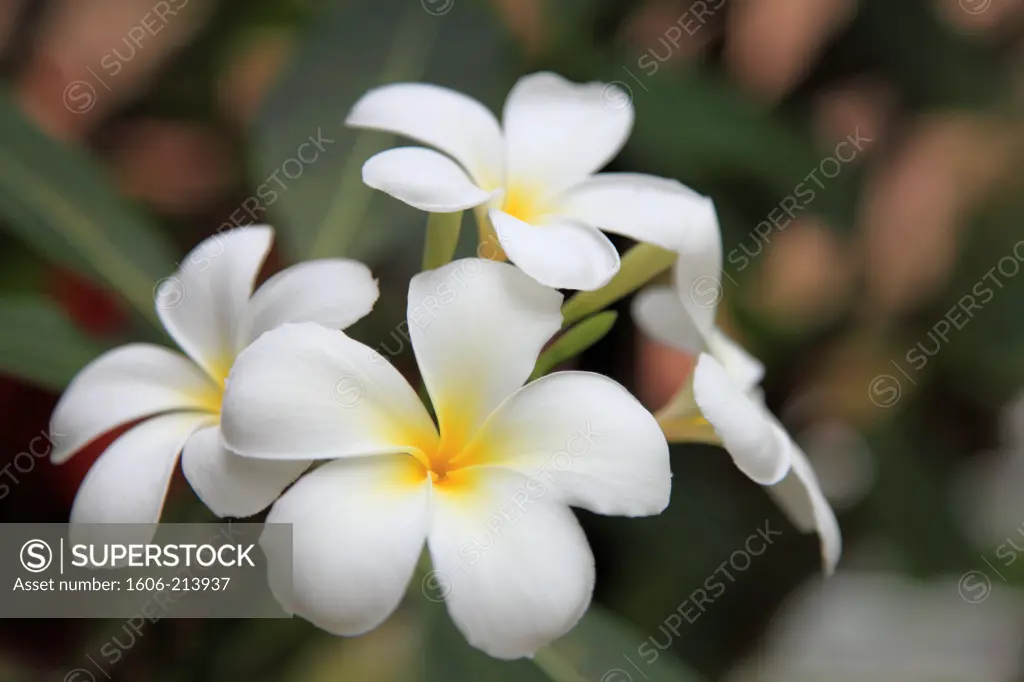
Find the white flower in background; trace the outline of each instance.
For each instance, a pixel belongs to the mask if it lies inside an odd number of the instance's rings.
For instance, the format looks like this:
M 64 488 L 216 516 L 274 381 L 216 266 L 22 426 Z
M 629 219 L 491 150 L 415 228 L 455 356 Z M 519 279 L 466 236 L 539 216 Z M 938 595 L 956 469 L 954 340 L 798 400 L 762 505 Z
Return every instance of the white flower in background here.
M 801 532 L 818 532 L 825 572 L 832 573 L 841 553 L 841 537 L 838 523 L 805 454 L 765 406 L 758 387 L 764 373 L 763 366 L 715 326 L 716 307 L 721 297 L 721 248 L 716 224 L 715 236 L 687 253 L 681 254 L 674 269 L 674 286 L 653 286 L 639 293 L 634 301 L 633 316 L 640 328 L 654 339 L 688 353 L 699 354 L 694 372 L 681 391 L 658 414 L 658 419 L 670 441 L 693 441 L 720 444 L 728 451 L 737 467 L 752 480 L 764 486 Z
M 253 294 L 254 281 L 272 244 L 273 231 L 267 226 L 252 226 L 215 235 L 195 247 L 174 276 L 162 281 L 157 293 L 157 313 L 167 331 L 188 357 L 158 345 L 136 343 L 113 349 L 87 365 L 71 382 L 52 414 L 51 431 L 68 435 L 56 446 L 51 459 L 59 465 L 91 441 L 119 426 L 143 419 L 113 442 L 89 471 L 75 499 L 70 519 L 74 523 L 157 523 L 180 451 L 185 475 L 200 498 L 219 516 L 249 516 L 265 508 L 308 467 L 309 461 L 259 462 L 238 457 L 222 448 L 220 430 L 220 409 L 225 380 L 238 352 L 263 333 L 285 322 L 310 321 L 341 329 L 369 313 L 379 293 L 367 266 L 351 260 L 329 259 L 305 262 L 274 275 Z
M 343 334 L 314 325 L 287 325 L 266 334 L 240 354 L 230 376 L 224 402 L 223 428 L 226 446 L 242 455 L 269 460 L 333 460 L 301 478 L 273 507 L 267 522 L 293 524 L 293 556 L 277 556 L 268 545 L 271 586 L 286 609 L 337 635 L 356 635 L 377 627 L 399 605 L 426 541 L 451 616 L 471 644 L 500 659 L 526 656 L 570 630 L 588 607 L 594 583 L 594 559 L 570 505 L 602 514 L 640 516 L 660 513 L 668 504 L 671 484 L 667 442 L 653 417 L 619 384 L 599 374 L 558 372 L 524 385 L 545 342 L 560 329 L 562 296 L 507 264 L 468 258 L 413 277 L 409 287 L 408 317 L 411 341 L 439 427 L 407 381 L 379 354 Z M 282 584 L 273 567 L 285 561 L 294 568 L 293 585 Z M 341 401 L 338 386 L 347 388 Z
M 635 113 L 625 93 L 613 86 L 600 83 L 574 84 L 553 73 L 537 73 L 518 80 L 505 101 L 502 126 L 485 105 L 465 95 L 433 84 L 405 83 L 389 84 L 370 91 L 356 103 L 346 121 L 349 126 L 390 131 L 440 149 L 449 156 L 419 146 L 387 150 L 367 160 L 362 172 L 365 183 L 425 212 L 446 213 L 480 206 L 495 229 L 502 249 L 515 264 L 534 279 L 550 287 L 585 290 L 601 288 L 619 269 L 619 257 L 613 245 L 597 228 L 672 250 L 687 250 L 696 226 L 705 224 L 711 201 L 675 181 L 641 174 L 615 173 L 593 175 L 620 151 L 631 130 Z

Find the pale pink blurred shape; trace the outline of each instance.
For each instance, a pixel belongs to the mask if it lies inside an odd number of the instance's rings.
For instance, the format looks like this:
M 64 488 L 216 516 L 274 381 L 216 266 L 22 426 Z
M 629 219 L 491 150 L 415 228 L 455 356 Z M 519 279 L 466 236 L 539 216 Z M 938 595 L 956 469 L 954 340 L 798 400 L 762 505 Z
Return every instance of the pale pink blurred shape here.
M 856 9 L 855 0 L 774 0 L 770 2 L 751 0 L 740 0 L 731 4 L 726 35 L 726 63 L 739 82 L 768 101 L 773 101 L 784 95 L 802 79 L 826 43 L 853 15 Z
M 85 134 L 109 113 L 140 94 L 167 58 L 185 45 L 210 16 L 214 3 L 209 0 L 64 0 L 53 4 L 44 20 L 30 60 L 17 85 L 18 97 L 23 107 L 40 125 L 54 136 L 72 139 Z
M 883 319 L 907 310 L 939 290 L 946 281 L 955 262 L 959 246 L 959 232 L 973 207 L 985 198 L 1007 171 L 1020 144 L 1019 135 L 995 122 L 962 114 L 932 116 L 920 122 L 890 162 L 878 170 L 868 182 L 859 220 L 866 261 L 866 314 Z
M 227 116 L 243 125 L 251 121 L 291 55 L 294 37 L 290 31 L 280 30 L 261 30 L 253 35 L 231 56 L 218 81 L 218 92 L 220 108 Z
M 815 127 L 817 135 L 825 146 L 835 145 L 845 139 L 851 130 L 858 130 L 863 137 L 873 140 L 867 151 L 884 143 L 889 123 L 896 110 L 896 95 L 891 87 L 879 81 L 856 80 L 824 93 L 817 98 L 815 109 Z
M 219 197 L 233 180 L 231 151 L 223 136 L 212 129 L 196 124 L 149 119 L 128 122 L 117 129 L 111 159 L 121 188 L 127 195 L 138 198 L 169 214 L 188 214 L 203 210 Z

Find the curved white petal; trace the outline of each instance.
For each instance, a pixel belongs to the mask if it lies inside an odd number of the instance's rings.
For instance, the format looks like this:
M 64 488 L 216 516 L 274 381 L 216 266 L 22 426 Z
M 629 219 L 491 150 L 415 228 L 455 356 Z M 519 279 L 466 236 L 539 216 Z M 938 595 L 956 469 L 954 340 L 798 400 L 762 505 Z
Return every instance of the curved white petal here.
M 555 499 L 602 514 L 637 516 L 658 514 L 667 507 L 672 486 L 668 444 L 655 418 L 621 385 L 601 375 L 583 372 L 558 372 L 533 382 L 523 388 L 497 409 L 468 448 L 474 457 L 481 457 L 486 464 L 511 469 L 531 477 L 537 482 L 533 496 L 544 495 L 549 487 Z
M 441 584 L 449 613 L 470 644 L 497 658 L 508 659 L 531 656 L 539 649 L 571 630 L 589 605 L 595 578 L 593 557 L 585 536 L 571 510 L 559 501 L 540 498 L 520 509 L 510 501 L 527 486 L 525 477 L 510 471 L 477 469 L 471 491 L 456 490 L 448 494 L 443 486 L 436 486 L 431 506 L 432 516 L 428 540 L 436 581 Z
M 159 346 L 148 344 L 129 344 L 106 352 L 80 371 L 65 390 L 51 417 L 50 437 L 54 444 L 51 459 L 56 464 L 62 463 L 91 441 L 118 426 L 150 415 L 173 410 L 216 410 L 220 390 L 197 366 L 180 354 Z
M 182 455 L 183 473 L 197 495 L 216 516 L 242 518 L 251 516 L 270 506 L 288 485 L 295 481 L 310 465 L 310 460 L 265 461 L 242 457 L 226 449 L 222 443 L 219 424 L 197 431 L 186 443 Z
M 542 72 L 522 77 L 511 90 L 504 106 L 503 123 L 507 148 L 508 184 L 524 184 L 545 187 L 552 191 L 564 189 L 576 184 L 608 163 L 623 146 L 631 131 L 634 118 L 632 105 L 625 93 L 615 85 L 596 82 L 575 84 L 551 72 Z
M 679 299 L 692 318 L 697 327 L 705 337 L 709 337 L 713 332 L 718 305 L 723 295 L 723 281 L 721 237 L 716 218 L 713 229 L 701 229 L 692 233 L 694 238 L 687 248 L 680 251 L 673 270 L 674 285 L 677 290 Z
M 523 385 L 532 371 L 542 347 L 560 329 L 562 294 L 539 284 L 511 265 L 483 259 L 463 259 L 434 270 L 418 274 L 410 282 L 407 314 L 411 340 L 422 376 L 432 400 L 447 447 L 466 442 L 496 407 Z
M 493 194 L 478 187 L 456 163 L 449 158 L 435 151 L 420 147 L 404 147 L 382 151 L 365 162 L 362 173 L 364 183 L 420 210 L 437 213 L 447 213 L 459 211 L 481 205 L 490 201 Z
M 239 352 L 263 333 L 289 322 L 313 322 L 332 329 L 344 329 L 371 312 L 379 294 L 377 283 L 367 266 L 357 261 L 346 259 L 321 259 L 299 263 L 272 276 L 259 288 L 248 302 L 238 335 L 237 348 Z
M 633 318 L 644 334 L 665 345 L 687 353 L 698 353 L 705 349 L 706 339 L 680 300 L 677 292 L 673 287 L 655 285 L 648 287 L 637 294 L 634 298 L 631 309 Z
M 718 361 L 742 391 L 747 392 L 756 387 L 762 381 L 765 371 L 764 365 L 716 327 L 707 341 L 707 349 Z
M 503 183 L 504 161 L 502 133 L 497 119 L 484 105 L 472 98 L 450 89 L 430 84 L 416 83 L 395 83 L 372 89 L 356 102 L 346 120 L 346 125 L 393 132 L 437 148 L 460 162 L 479 184 L 490 187 L 499 187 Z
M 569 190 L 563 198 L 560 213 L 590 225 L 677 252 L 693 251 L 709 240 L 708 232 L 718 239 L 718 224 L 713 202 L 677 181 L 648 175 L 631 173 L 606 173 L 591 177 Z
M 550 287 L 583 290 L 595 290 L 605 285 L 618 271 L 620 265 L 619 256 L 614 246 L 600 231 L 590 226 L 555 219 L 540 225 L 531 225 L 499 210 L 491 209 L 488 214 L 505 252 L 518 267 L 540 283 Z
M 707 354 L 701 354 L 693 374 L 694 397 L 703 415 L 722 439 L 724 448 L 729 452 L 738 468 L 751 479 L 763 485 L 775 484 L 789 471 L 791 461 L 790 450 L 777 436 L 773 421 L 765 408 L 750 397 L 736 384 L 717 360 Z
M 821 489 L 818 479 L 805 455 L 780 426 L 776 425 L 789 447 L 792 466 L 787 476 L 775 486 L 766 487 L 769 494 L 783 510 L 792 522 L 802 533 L 818 533 L 820 539 L 821 553 L 824 573 L 832 575 L 842 553 L 842 539 L 839 524 L 831 507 Z
M 274 543 L 260 543 L 267 553 L 270 587 L 283 608 L 336 635 L 359 635 L 376 627 L 394 611 L 404 594 L 427 535 L 429 491 L 429 479 L 422 477 L 417 485 L 409 479 L 410 466 L 418 466 L 411 457 L 400 455 L 339 460 L 325 465 L 300 479 L 272 508 L 266 523 L 293 524 L 293 552 L 284 555 Z M 291 585 L 284 578 L 287 565 L 293 566 Z
M 212 416 L 193 413 L 175 413 L 152 418 L 130 429 L 113 442 L 96 461 L 81 484 L 71 511 L 70 520 L 72 524 L 156 524 L 159 520 L 168 488 L 182 447 L 194 431 L 210 421 Z M 156 526 L 149 530 L 140 528 L 138 541 L 145 542 L 152 538 Z M 76 542 L 88 542 L 88 536 L 98 534 L 81 530 L 76 533 Z
M 287 324 L 264 334 L 240 354 L 227 381 L 221 425 L 225 446 L 241 455 L 269 459 L 322 459 L 384 453 L 409 452 L 435 445 L 438 438 L 432 420 L 415 392 L 397 370 L 378 353 L 340 332 L 313 323 Z
M 163 280 L 157 290 L 156 310 L 165 328 L 180 347 L 213 377 L 219 380 L 226 376 L 236 353 L 237 329 L 253 289 L 254 281 L 272 244 L 273 232 L 269 226 L 249 226 L 218 233 L 203 241 L 187 255 L 174 275 Z

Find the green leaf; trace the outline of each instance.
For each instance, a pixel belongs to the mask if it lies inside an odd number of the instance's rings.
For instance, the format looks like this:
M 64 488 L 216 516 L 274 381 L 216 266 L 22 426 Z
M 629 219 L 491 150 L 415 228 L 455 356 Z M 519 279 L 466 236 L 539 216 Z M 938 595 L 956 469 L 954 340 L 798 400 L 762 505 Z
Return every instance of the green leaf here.
M 4 151 L 0 156 L 0 223 L 45 258 L 74 269 L 121 294 L 146 317 L 156 322 L 153 299 L 153 288 L 156 281 L 173 271 L 175 250 L 163 234 L 118 196 L 99 164 L 79 149 L 48 137 L 23 115 L 7 93 L 0 92 L 0 146 Z
M 632 293 L 672 266 L 677 257 L 675 253 L 647 243 L 638 243 L 622 257 L 619 271 L 607 285 L 595 291 L 582 291 L 573 296 L 562 308 L 564 326 L 568 326 Z
M 648 641 L 648 637 L 601 607 L 592 605 L 571 633 L 538 652 L 533 661 L 556 682 L 699 682 L 700 678 L 692 670 L 677 659 L 668 651 L 662 651 Z
M 14 297 L 0 297 L 0 372 L 12 375 L 31 383 L 56 391 L 62 390 L 76 373 L 103 350 L 102 346 L 88 338 L 76 328 L 64 311 L 55 304 L 41 297 L 18 296 Z
M 616 311 L 603 311 L 572 327 L 564 333 L 541 354 L 530 377 L 531 381 L 545 375 L 558 365 L 581 354 L 602 339 L 611 330 L 617 319 L 618 315 Z
M 366 259 L 395 242 L 395 249 L 418 250 L 423 234 L 423 213 L 364 185 L 361 176 L 362 165 L 371 155 L 396 144 L 396 138 L 385 133 L 347 129 L 343 122 L 355 101 L 373 87 L 396 81 L 427 81 L 459 90 L 488 103 L 500 102 L 512 74 L 503 80 L 500 66 L 511 45 L 505 27 L 494 17 L 492 8 L 473 2 L 443 3 L 449 10 L 437 17 L 419 3 L 406 0 L 377 0 L 371 2 L 336 2 L 316 20 L 300 40 L 293 59 L 261 111 L 256 124 L 256 180 L 264 208 L 269 208 L 283 248 L 292 259 L 345 256 Z M 296 158 L 299 145 L 320 134 L 329 141 L 314 161 L 302 165 L 301 174 L 288 159 Z M 289 168 L 290 180 L 280 172 L 287 161 Z M 312 158 L 312 149 L 304 149 L 305 158 Z M 275 173 L 284 186 L 269 178 Z
M 459 211 L 452 213 L 429 213 L 427 225 L 427 233 L 423 256 L 423 270 L 435 269 L 451 262 L 458 245 L 462 222 L 463 212 Z

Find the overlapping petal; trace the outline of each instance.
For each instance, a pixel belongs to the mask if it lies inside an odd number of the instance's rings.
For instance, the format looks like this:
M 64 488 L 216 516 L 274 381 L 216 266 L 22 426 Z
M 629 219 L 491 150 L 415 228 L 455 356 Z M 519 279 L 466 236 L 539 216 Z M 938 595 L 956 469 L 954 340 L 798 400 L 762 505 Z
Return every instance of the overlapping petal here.
M 560 329 L 562 295 L 541 285 L 511 265 L 481 259 L 464 259 L 415 276 L 410 283 L 407 313 L 411 340 L 424 381 L 432 400 L 447 447 L 455 447 L 466 442 L 496 407 L 524 383 L 532 371 L 542 347 Z
M 284 490 L 309 467 L 311 460 L 266 461 L 244 458 L 226 449 L 222 442 L 219 425 L 214 424 L 193 434 L 185 445 L 182 455 L 182 469 L 187 480 L 197 495 L 216 516 L 242 518 L 251 516 L 270 506 Z
M 513 263 L 538 282 L 548 287 L 584 290 L 595 290 L 608 283 L 620 267 L 619 256 L 613 244 L 596 228 L 579 223 L 552 218 L 539 225 L 532 225 L 501 211 L 492 209 L 488 213 L 503 249 Z
M 541 184 L 553 191 L 566 189 L 578 183 L 608 163 L 622 148 L 632 128 L 634 117 L 632 105 L 625 93 L 613 85 L 596 82 L 575 84 L 551 72 L 542 72 L 522 77 L 511 90 L 505 103 L 502 122 L 507 146 L 507 163 L 509 182 L 515 185 L 519 180 Z
M 272 244 L 273 232 L 268 226 L 250 226 L 216 234 L 200 243 L 185 258 L 175 274 L 161 282 L 156 295 L 157 313 L 165 328 L 181 349 L 213 377 L 219 380 L 226 376 L 236 352 L 237 331 L 253 289 L 255 279 Z
M 421 477 L 418 484 L 410 481 L 409 468 L 419 466 L 408 456 L 394 455 L 337 460 L 321 467 L 299 480 L 274 506 L 266 522 L 293 524 L 293 553 L 285 556 L 276 544 L 260 543 L 268 554 L 270 587 L 285 609 L 336 635 L 359 635 L 378 626 L 395 609 L 404 594 L 427 536 L 429 484 Z M 287 566 L 292 566 L 292 582 L 285 580 Z
M 364 95 L 353 107 L 346 120 L 346 125 L 393 132 L 437 148 L 454 158 L 471 174 L 478 184 L 491 190 L 504 184 L 504 156 L 502 132 L 497 119 L 483 104 L 461 93 L 437 85 L 417 83 L 394 83 L 375 88 Z
M 144 417 L 174 410 L 215 411 L 218 406 L 219 388 L 198 368 L 184 356 L 162 347 L 150 344 L 130 344 L 106 352 L 79 372 L 64 392 L 51 417 L 50 431 L 54 446 L 51 458 L 56 465 L 62 463 L 91 441 L 119 426 Z
M 212 421 L 212 416 L 196 413 L 175 413 L 154 417 L 132 428 L 118 438 L 97 460 L 86 476 L 76 496 L 71 513 L 71 524 L 156 524 L 160 517 L 168 487 L 178 460 L 178 455 L 185 443 L 196 430 Z M 142 536 L 131 539 L 143 542 L 150 540 L 155 532 L 155 526 L 151 529 L 139 529 Z M 78 537 L 81 542 L 88 542 L 87 535 L 79 532 Z
M 288 324 L 266 333 L 239 355 L 227 381 L 222 418 L 222 431 L 226 447 L 245 456 L 269 459 L 327 459 L 351 456 L 414 451 L 438 442 L 434 424 L 412 387 L 389 362 L 373 350 L 341 333 L 313 323 Z
M 471 456 L 482 456 L 487 464 L 517 471 L 536 480 L 539 485 L 533 492 L 550 490 L 552 498 L 602 514 L 640 516 L 660 513 L 669 503 L 671 476 L 668 445 L 654 417 L 622 386 L 604 376 L 582 372 L 558 372 L 535 381 L 521 389 L 498 408 L 477 435 L 469 449 Z
M 262 284 L 249 301 L 239 328 L 236 346 L 239 351 L 265 332 L 287 323 L 314 322 L 331 329 L 344 329 L 371 312 L 379 294 L 377 283 L 368 267 L 360 262 L 347 259 L 320 259 L 300 263 L 279 272 Z
M 448 495 L 441 489 L 433 495 L 428 543 L 434 569 L 443 581 L 446 603 L 449 613 L 470 644 L 495 657 L 509 659 L 528 656 L 572 629 L 589 605 L 595 579 L 594 560 L 584 534 L 571 510 L 558 500 L 541 497 L 523 503 L 517 514 L 512 500 L 528 485 L 526 476 L 496 468 L 475 469 L 473 493 Z M 511 521 L 505 514 L 516 514 Z
M 363 182 L 372 188 L 382 191 L 411 206 L 427 212 L 444 213 L 456 212 L 484 204 L 491 200 L 493 193 L 484 190 L 474 183 L 462 168 L 448 157 L 432 150 L 420 147 L 402 147 L 384 151 L 368 159 L 362 168 Z

